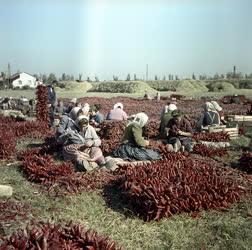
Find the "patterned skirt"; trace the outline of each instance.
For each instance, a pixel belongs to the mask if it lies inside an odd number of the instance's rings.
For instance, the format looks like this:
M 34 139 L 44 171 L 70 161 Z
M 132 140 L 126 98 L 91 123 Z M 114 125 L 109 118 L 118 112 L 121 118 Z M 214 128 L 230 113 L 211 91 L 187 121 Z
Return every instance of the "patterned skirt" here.
M 113 151 L 113 156 L 116 157 L 131 161 L 142 161 L 147 160 L 151 161 L 153 160 L 157 160 L 161 159 L 161 155 L 157 152 L 151 149 L 149 149 L 137 147 L 132 144 L 126 143 L 128 144 L 121 144 L 117 149 Z

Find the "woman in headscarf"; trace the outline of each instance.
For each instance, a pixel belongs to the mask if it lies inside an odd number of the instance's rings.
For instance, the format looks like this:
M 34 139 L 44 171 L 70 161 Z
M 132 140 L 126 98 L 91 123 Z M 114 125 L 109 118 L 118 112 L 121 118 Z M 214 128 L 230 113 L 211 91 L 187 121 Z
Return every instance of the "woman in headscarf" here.
M 223 110 L 221 106 L 215 101 L 211 101 L 211 102 L 214 107 L 216 111 L 217 112 L 218 112 L 220 118 L 220 122 L 225 125 L 226 123 L 227 125 L 227 121 L 225 119 Z
M 109 120 L 124 121 L 122 120 L 126 121 L 128 117 L 126 113 L 123 109 L 123 104 L 121 103 L 116 103 L 113 108 L 107 115 L 107 118 L 105 119 Z
M 74 107 L 76 107 L 77 102 L 77 98 L 72 98 L 68 104 L 67 108 L 66 106 L 66 111 L 65 111 L 68 115 Z
M 156 160 L 161 159 L 161 157 L 159 153 L 150 149 L 145 148 L 149 145 L 149 141 L 144 139 L 142 135 L 143 131 L 143 128 L 146 124 L 148 120 L 148 116 L 144 113 L 138 113 L 133 120 L 133 121 L 128 124 L 124 132 L 124 134 L 121 145 L 113 152 L 113 156 L 132 161 L 139 160 Z
M 88 116 L 89 116 L 90 106 L 88 103 L 85 103 L 82 109 L 83 115 Z
M 90 109 L 90 121 L 96 126 L 100 125 L 104 120 L 104 115 L 100 113 L 100 105 L 98 104 L 93 105 Z
M 164 138 L 163 139 L 167 138 L 167 130 L 166 128 L 169 121 L 172 117 L 172 112 L 177 109 L 177 106 L 174 104 L 169 104 L 164 107 L 164 111 L 161 117 L 161 121 L 159 130 L 160 134 L 160 138 Z
M 77 107 L 75 107 L 70 111 L 69 115 L 63 115 L 61 119 L 58 127 L 56 133 L 56 137 L 58 137 L 58 138 L 62 135 L 68 130 L 70 129 L 73 130 L 77 129 L 75 122 L 78 116 L 82 114 L 82 112 L 81 108 Z
M 220 125 L 220 117 L 218 113 L 211 102 L 206 102 L 203 107 L 204 111 L 201 116 L 197 123 L 197 130 L 199 130 L 199 131 L 204 127 L 212 125 Z
M 173 145 L 174 152 L 178 152 L 181 148 L 183 146 L 185 150 L 189 152 L 192 151 L 192 142 L 191 138 L 193 133 L 193 130 L 189 121 L 183 116 L 181 111 L 176 109 L 172 113 L 172 119 L 168 122 L 167 129 L 169 134 L 167 139 L 168 143 Z
M 66 106 L 65 108 L 64 104 L 62 100 L 58 100 L 57 107 L 56 105 L 55 112 L 59 114 L 59 115 L 63 115 L 65 113 L 66 109 Z
M 97 134 L 95 130 L 89 123 L 89 118 L 81 114 L 76 120 L 76 126 L 78 127 L 78 131 L 74 130 L 68 132 L 68 138 L 67 145 L 63 147 L 63 154 L 64 160 L 69 160 L 75 163 L 77 171 L 87 171 L 92 170 L 101 166 L 105 166 L 106 162 L 102 152 L 99 146 L 101 145 L 101 141 Z

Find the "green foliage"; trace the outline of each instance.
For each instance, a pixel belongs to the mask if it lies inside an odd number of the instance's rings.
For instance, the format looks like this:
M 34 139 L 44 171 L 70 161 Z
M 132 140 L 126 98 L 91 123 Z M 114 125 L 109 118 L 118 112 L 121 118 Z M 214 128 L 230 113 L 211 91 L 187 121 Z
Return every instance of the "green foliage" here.
M 115 75 L 113 75 L 113 80 L 115 81 L 119 81 L 119 77 Z
M 203 92 L 208 92 L 208 88 L 206 87 L 206 83 L 202 81 L 196 80 L 172 80 L 168 81 L 148 81 L 149 86 L 159 91 L 176 91 Z
M 238 149 L 242 147 L 248 147 L 250 143 L 250 138 L 249 138 L 246 136 L 241 136 L 237 139 L 231 140 L 231 145 L 233 148 L 237 148 Z
M 238 86 L 242 89 L 252 89 L 252 79 L 242 79 L 244 80 L 240 80 L 239 83 L 240 86 Z
M 176 91 L 176 87 L 178 83 L 178 81 L 158 81 L 154 80 L 156 81 L 148 81 L 149 86 L 159 91 Z
M 57 86 L 56 90 L 60 88 L 61 89 L 63 89 L 69 91 L 74 90 L 72 91 L 77 90 L 78 90 L 86 92 L 88 89 L 92 88 L 92 87 L 91 83 L 85 82 L 68 81 L 61 81 L 57 83 Z
M 50 73 L 47 79 L 47 83 L 52 83 L 53 81 L 57 81 L 57 78 L 54 73 Z
M 126 81 L 130 81 L 131 79 L 130 74 L 128 74 L 126 80 Z
M 150 89 L 153 91 L 146 83 L 138 81 L 115 81 L 111 82 L 101 82 L 97 84 L 92 85 L 94 86 L 87 92 L 101 92 L 120 93 L 129 93 L 144 92 L 144 90 L 148 90 Z
M 212 82 L 207 85 L 207 86 L 209 90 L 209 91 L 214 92 L 222 92 L 235 90 L 235 89 L 234 85 L 230 82 L 224 81 L 226 82 L 222 81 L 221 82 L 217 81 L 219 82 Z

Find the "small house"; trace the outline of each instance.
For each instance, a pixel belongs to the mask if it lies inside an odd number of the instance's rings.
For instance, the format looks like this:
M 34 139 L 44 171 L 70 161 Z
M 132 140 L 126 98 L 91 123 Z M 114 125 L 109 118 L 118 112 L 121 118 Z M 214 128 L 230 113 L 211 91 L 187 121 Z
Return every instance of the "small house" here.
M 16 87 L 23 88 L 25 86 L 29 87 L 30 88 L 36 88 L 39 82 L 37 81 L 36 77 L 33 76 L 27 73 L 23 72 L 21 73 L 17 73 L 13 75 L 10 77 L 10 81 L 13 87 L 14 88 L 18 88 Z

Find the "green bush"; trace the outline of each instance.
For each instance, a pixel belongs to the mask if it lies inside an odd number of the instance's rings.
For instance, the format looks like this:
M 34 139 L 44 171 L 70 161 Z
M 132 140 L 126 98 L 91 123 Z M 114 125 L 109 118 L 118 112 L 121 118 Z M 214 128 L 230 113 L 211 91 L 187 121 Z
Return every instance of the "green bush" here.
M 239 85 L 241 86 L 238 86 L 242 89 L 252 89 L 252 79 L 242 79 L 244 80 L 240 80 Z
M 58 88 L 68 90 L 74 90 L 72 91 L 77 90 L 83 91 L 85 92 L 91 88 L 92 88 L 92 87 L 91 83 L 87 82 L 68 81 L 61 81 L 57 83 L 56 88 Z
M 206 87 L 206 83 L 202 81 L 197 80 L 193 80 L 187 79 L 188 80 L 183 80 L 162 81 L 148 81 L 149 86 L 157 90 L 158 91 L 180 91 L 199 92 L 208 92 L 208 88 Z
M 140 93 L 145 91 L 145 90 L 154 92 L 154 90 L 150 88 L 150 86 L 144 82 L 138 81 L 111 81 L 109 82 L 102 82 L 94 84 L 92 88 L 87 91 L 90 92 L 101 92 L 120 93 Z
M 210 92 L 223 92 L 235 90 L 235 88 L 233 84 L 229 82 L 211 82 L 213 83 L 209 83 L 207 86 Z
M 176 80 L 172 81 L 148 81 L 149 86 L 157 90 L 158 91 L 176 91 L 176 87 L 177 87 L 179 81 L 175 81 Z

